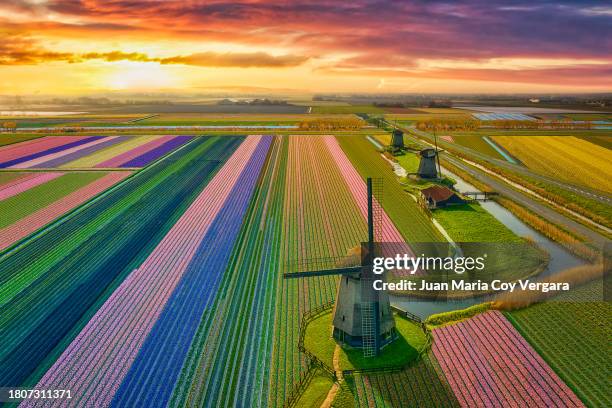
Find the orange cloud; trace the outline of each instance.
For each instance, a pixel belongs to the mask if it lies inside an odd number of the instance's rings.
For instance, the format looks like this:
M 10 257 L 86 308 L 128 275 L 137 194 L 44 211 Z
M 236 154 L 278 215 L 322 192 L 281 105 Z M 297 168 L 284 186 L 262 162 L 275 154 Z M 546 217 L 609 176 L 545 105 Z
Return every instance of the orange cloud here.
M 161 64 L 180 64 L 207 67 L 239 67 L 243 68 L 256 67 L 292 67 L 300 65 L 307 61 L 309 57 L 294 55 L 288 55 L 274 56 L 263 52 L 249 53 L 226 53 L 204 52 L 189 55 L 157 59 Z
M 12 42 L 9 38 L 0 45 L 0 65 L 34 65 L 52 61 L 62 61 L 72 63 L 78 63 L 90 60 L 102 60 L 111 62 L 118 61 L 153 62 L 164 64 L 176 64 L 206 67 L 234 67 L 243 68 L 258 67 L 275 68 L 292 67 L 300 65 L 307 61 L 310 57 L 295 55 L 285 55 L 275 56 L 263 52 L 245 53 L 218 53 L 212 52 L 196 53 L 188 55 L 159 58 L 151 57 L 143 53 L 128 53 L 120 51 L 105 52 L 79 53 L 53 52 L 39 47 L 31 40 L 18 36 L 12 36 Z

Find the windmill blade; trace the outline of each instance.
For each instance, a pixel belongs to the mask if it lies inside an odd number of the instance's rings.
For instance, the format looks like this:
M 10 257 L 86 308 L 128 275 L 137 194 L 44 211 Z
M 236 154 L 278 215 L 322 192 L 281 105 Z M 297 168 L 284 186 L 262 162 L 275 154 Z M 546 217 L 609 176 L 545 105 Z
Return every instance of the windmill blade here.
M 356 267 L 335 268 L 329 269 L 325 269 L 313 271 L 300 272 L 284 273 L 283 276 L 285 279 L 298 278 L 312 277 L 323 276 L 338 275 L 357 274 L 362 272 L 363 268 L 362 266 L 354 266 Z

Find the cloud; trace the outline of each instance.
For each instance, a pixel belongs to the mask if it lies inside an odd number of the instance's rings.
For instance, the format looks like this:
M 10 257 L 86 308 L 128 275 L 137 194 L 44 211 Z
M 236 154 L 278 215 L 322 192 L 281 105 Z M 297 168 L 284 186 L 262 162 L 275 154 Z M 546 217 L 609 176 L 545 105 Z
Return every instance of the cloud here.
M 196 53 L 188 55 L 159 58 L 151 57 L 143 53 L 128 53 L 120 51 L 80 53 L 55 52 L 38 47 L 36 43 L 28 38 L 17 36 L 7 37 L 6 41 L 0 44 L 0 65 L 33 65 L 55 61 L 61 61 L 71 63 L 80 63 L 90 60 L 101 60 L 111 62 L 120 61 L 153 62 L 163 64 L 176 64 L 206 67 L 227 67 L 246 68 L 257 67 L 276 68 L 293 67 L 305 63 L 309 58 L 305 56 L 293 55 L 283 55 L 275 56 L 263 52 L 245 53 L 218 53 L 212 52 Z
M 454 72 L 459 77 L 489 77 L 501 82 L 509 82 L 523 78 L 531 83 L 535 78 L 564 85 L 570 75 L 585 72 L 571 67 L 592 59 L 612 61 L 608 53 L 612 46 L 612 14 L 609 7 L 596 0 L 466 0 L 414 1 L 354 0 L 347 2 L 316 0 L 295 0 L 288 2 L 257 0 L 158 1 L 142 0 L 50 0 L 33 5 L 27 0 L 7 0 L 0 3 L 0 26 L 51 41 L 67 39 L 74 43 L 82 42 L 71 54 L 40 49 L 3 51 L 0 44 L 0 64 L 39 63 L 46 61 L 80 62 L 89 59 L 147 61 L 163 64 L 181 64 L 206 67 L 254 67 L 281 68 L 303 64 L 313 55 L 315 73 L 327 71 L 373 73 L 379 77 L 437 75 L 449 77 L 452 73 L 448 68 L 419 74 L 415 65 L 416 60 L 435 60 L 456 61 L 458 65 Z M 106 42 L 155 44 L 161 38 L 165 44 L 175 42 L 185 51 L 185 44 L 213 44 L 216 51 L 221 43 L 275 53 L 198 53 L 160 57 L 136 53 L 86 53 L 88 42 L 96 43 L 100 38 Z M 493 59 L 523 59 L 576 60 L 567 64 L 567 71 L 548 70 L 559 77 L 545 77 L 532 70 L 523 75 L 508 69 L 467 69 L 465 61 L 476 63 Z M 579 75 L 570 81 L 592 86 L 601 80 Z M 318 68 L 329 61 L 336 61 L 335 66 Z M 280 48 L 287 55 L 275 55 Z M 3 19 L 2 9 L 8 10 Z
M 274 56 L 263 52 L 249 53 L 226 53 L 204 52 L 184 56 L 180 56 L 157 59 L 162 64 L 178 64 L 191 65 L 205 67 L 239 67 L 243 68 L 258 67 L 278 68 L 298 66 L 306 62 L 309 58 L 305 56 L 293 55 L 288 55 Z

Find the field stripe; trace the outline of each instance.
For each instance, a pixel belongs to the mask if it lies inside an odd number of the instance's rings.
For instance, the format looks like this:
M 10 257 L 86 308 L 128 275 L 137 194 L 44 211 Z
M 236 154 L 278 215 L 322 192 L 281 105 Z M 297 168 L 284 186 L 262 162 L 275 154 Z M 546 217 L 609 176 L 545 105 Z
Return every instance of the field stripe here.
M 106 167 L 104 168 L 122 167 L 125 163 L 130 161 L 139 156 L 151 150 L 156 148 L 173 139 L 173 136 L 163 136 L 145 144 L 124 152 L 110 159 L 97 164 L 95 167 Z
M 113 137 L 108 137 L 99 143 L 87 145 L 80 149 L 52 160 L 47 161 L 31 167 L 35 168 L 54 168 L 79 159 L 95 153 L 98 151 L 123 142 L 130 138 L 127 136 L 115 136 Z
M 89 137 L 81 137 L 76 140 L 71 141 L 63 144 L 57 145 L 57 143 L 49 143 L 49 146 L 53 146 L 37 152 L 33 153 L 29 152 L 24 156 L 14 158 L 0 163 L 0 168 L 10 168 L 27 161 L 44 156 L 65 150 L 77 146 L 88 143 L 95 140 L 102 138 L 101 136 L 93 136 Z
M 160 135 L 158 136 L 131 136 L 121 143 L 105 148 L 87 156 L 78 159 L 65 164 L 59 167 L 66 168 L 74 168 L 97 167 L 101 163 L 113 158 L 118 155 L 138 147 L 151 141 L 164 137 Z
M 37 230 L 71 209 L 83 203 L 92 197 L 120 181 L 128 176 L 130 172 L 118 172 L 106 175 L 56 201 L 48 206 L 43 208 L 0 230 L 0 249 L 4 249 L 12 244 Z
M 59 172 L 50 172 L 48 173 L 34 173 L 23 178 L 21 178 L 10 184 L 0 187 L 0 200 L 3 200 L 28 190 L 29 189 L 59 177 L 65 173 Z
M 193 139 L 191 136 L 176 136 L 161 145 L 142 153 L 142 154 L 122 164 L 120 167 L 143 167 L 167 153 L 177 148 L 187 142 Z
M 0 336 L 3 340 L 3 346 L 0 350 L 0 384 L 34 386 L 125 278 L 145 260 L 243 139 L 239 137 L 200 137 L 121 184 L 30 241 L 17 251 L 0 258 L 0 299 L 9 303 L 0 306 Z
M 82 144 L 63 150 L 59 151 L 29 160 L 12 166 L 12 168 L 18 168 L 25 169 L 23 168 L 46 167 L 54 167 L 51 165 L 47 165 L 47 161 L 48 162 L 58 159 L 62 159 L 63 157 L 90 147 L 99 145 L 116 138 L 117 137 L 102 137 L 99 139 L 91 140 L 86 143 Z
M 36 153 L 58 146 L 75 141 L 80 140 L 80 137 L 76 136 L 48 136 L 45 137 L 21 142 L 0 147 L 0 160 L 5 161 L 16 159 L 29 154 Z

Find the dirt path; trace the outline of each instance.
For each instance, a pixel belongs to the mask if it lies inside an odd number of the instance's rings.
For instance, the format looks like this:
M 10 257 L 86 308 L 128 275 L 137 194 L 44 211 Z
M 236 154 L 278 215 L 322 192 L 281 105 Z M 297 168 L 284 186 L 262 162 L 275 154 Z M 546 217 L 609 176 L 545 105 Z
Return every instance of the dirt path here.
M 340 351 L 340 346 L 337 344 L 334 350 L 333 361 L 333 368 L 335 371 L 338 378 L 338 381 L 333 384 L 326 398 L 321 405 L 321 408 L 330 408 L 332 403 L 340 388 L 339 384 L 343 379 L 341 370 L 339 365 Z

